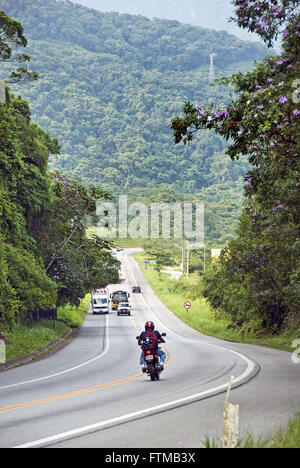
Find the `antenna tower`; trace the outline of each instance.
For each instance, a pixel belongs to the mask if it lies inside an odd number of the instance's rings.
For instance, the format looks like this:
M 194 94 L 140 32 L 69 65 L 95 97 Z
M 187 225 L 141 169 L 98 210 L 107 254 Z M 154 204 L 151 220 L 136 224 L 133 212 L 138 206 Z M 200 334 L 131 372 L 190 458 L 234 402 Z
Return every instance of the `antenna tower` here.
M 214 61 L 214 58 L 218 55 L 214 53 L 212 54 L 210 54 L 210 68 L 209 75 L 210 83 L 214 83 L 215 79 Z

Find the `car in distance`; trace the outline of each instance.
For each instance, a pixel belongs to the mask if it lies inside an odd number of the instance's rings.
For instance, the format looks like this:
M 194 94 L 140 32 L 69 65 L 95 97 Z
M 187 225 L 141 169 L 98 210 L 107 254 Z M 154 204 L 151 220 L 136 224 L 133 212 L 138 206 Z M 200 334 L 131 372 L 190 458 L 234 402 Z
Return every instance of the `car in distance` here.
M 118 317 L 120 315 L 126 315 L 130 316 L 131 314 L 131 307 L 128 302 L 121 302 L 118 306 L 117 313 Z
M 141 287 L 139 286 L 133 286 L 132 289 L 132 293 L 141 293 Z

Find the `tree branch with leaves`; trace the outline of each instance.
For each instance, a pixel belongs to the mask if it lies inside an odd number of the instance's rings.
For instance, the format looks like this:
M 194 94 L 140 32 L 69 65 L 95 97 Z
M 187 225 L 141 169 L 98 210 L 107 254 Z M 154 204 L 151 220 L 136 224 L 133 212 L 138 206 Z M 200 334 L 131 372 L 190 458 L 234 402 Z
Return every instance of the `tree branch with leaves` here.
M 15 62 L 20 63 L 30 62 L 31 58 L 28 54 L 20 53 L 15 53 L 15 49 L 27 46 L 27 39 L 25 38 L 22 24 L 6 15 L 3 11 L 0 11 L 0 62 L 11 63 Z M 24 66 L 20 66 L 16 70 L 11 72 L 9 79 L 6 80 L 7 83 L 12 83 L 34 81 L 38 79 L 38 73 L 30 71 Z

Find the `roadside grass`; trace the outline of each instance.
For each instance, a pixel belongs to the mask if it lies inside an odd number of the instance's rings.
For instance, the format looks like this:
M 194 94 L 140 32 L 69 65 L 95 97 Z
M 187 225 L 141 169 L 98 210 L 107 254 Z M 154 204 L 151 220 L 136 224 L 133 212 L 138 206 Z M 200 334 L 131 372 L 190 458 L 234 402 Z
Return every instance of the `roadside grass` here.
M 134 239 L 129 237 L 127 238 L 121 238 L 113 240 L 113 244 L 117 247 L 121 246 L 124 248 L 144 248 L 146 240 L 148 239 Z
M 207 335 L 231 341 L 249 343 L 271 347 L 290 352 L 294 352 L 295 348 L 291 346 L 296 338 L 300 339 L 300 330 L 288 330 L 280 335 L 268 335 L 261 332 L 252 332 L 242 328 L 235 330 L 231 328 L 231 321 L 219 317 L 208 303 L 205 298 L 195 292 L 195 286 L 199 279 L 196 275 L 190 275 L 190 279 L 186 279 L 184 275 L 178 280 L 170 278 L 168 274 L 158 272 L 148 265 L 146 269 L 144 262 L 145 254 L 142 252 L 135 256 L 146 278 L 154 291 L 166 306 L 184 322 L 193 328 Z M 286 430 L 255 440 L 254 436 L 250 434 L 240 439 L 237 448 L 300 448 L 300 411 L 290 421 Z M 221 448 L 221 442 L 215 439 L 210 439 L 207 437 L 203 443 L 206 448 Z M 189 311 L 185 310 L 183 304 L 187 299 L 193 304 Z
M 300 413 L 298 412 L 293 419 L 291 419 L 287 428 L 284 432 L 279 433 L 278 435 L 271 438 L 267 444 L 267 448 L 300 448 Z
M 226 330 L 226 326 L 230 323 L 225 321 L 221 321 L 215 322 L 213 318 L 213 312 L 211 308 L 204 298 L 201 297 L 197 298 L 191 297 L 191 295 L 175 289 L 178 284 L 182 283 L 182 279 L 179 280 L 169 279 L 169 275 L 165 273 L 160 274 L 148 267 L 146 269 L 142 266 L 143 271 L 152 288 L 165 305 L 184 322 L 193 328 L 206 334 L 214 336 L 222 334 L 223 338 L 231 339 L 235 337 L 235 334 Z M 192 307 L 187 311 L 184 307 L 185 301 L 191 301 Z M 236 334 L 236 338 L 238 338 L 238 334 Z
M 23 357 L 36 351 L 46 346 L 62 336 L 68 331 L 69 327 L 63 322 L 56 322 L 54 330 L 52 321 L 40 321 L 38 325 L 25 326 L 20 324 L 15 324 L 11 330 L 4 331 L 4 335 L 8 340 L 10 344 L 6 346 L 6 361 L 8 361 Z
M 184 274 L 179 280 L 171 279 L 168 274 L 155 271 L 149 264 L 146 269 L 144 262 L 145 256 L 145 252 L 140 252 L 134 256 L 139 264 L 146 278 L 157 295 L 167 307 L 185 323 L 200 332 L 207 335 L 230 341 L 248 343 L 266 346 L 290 352 L 294 352 L 295 348 L 292 347 L 293 341 L 300 338 L 300 330 L 288 330 L 279 335 L 274 335 L 266 334 L 263 330 L 255 331 L 257 324 L 248 324 L 243 327 L 233 328 L 231 321 L 223 317 L 221 313 L 214 310 L 196 288 L 200 280 L 197 274 L 192 274 L 187 280 Z M 191 301 L 192 307 L 187 311 L 184 307 L 184 301 Z
M 46 346 L 64 335 L 71 328 L 80 328 L 88 310 L 90 302 L 90 295 L 87 295 L 81 302 L 78 308 L 69 305 L 58 308 L 58 321 L 55 322 L 55 328 L 53 328 L 53 322 L 45 320 L 41 321 L 37 324 L 24 325 L 20 324 L 16 324 L 10 329 L 1 329 L 1 331 L 10 343 L 5 349 L 6 355 L 6 361 L 8 361 L 20 358 L 30 354 Z
M 89 308 L 90 304 L 91 298 L 90 294 L 87 294 L 84 299 L 81 300 L 79 307 L 69 305 L 63 306 L 58 308 L 58 319 L 64 322 L 68 327 L 73 328 L 77 328 L 81 327 Z
M 244 449 L 255 448 L 273 449 L 286 448 L 284 449 L 293 448 L 300 448 L 300 413 L 298 412 L 294 417 L 290 419 L 288 425 L 286 429 L 277 433 L 272 434 L 267 437 L 262 437 L 256 440 L 251 434 L 244 437 L 239 440 L 236 448 Z M 206 437 L 203 443 L 205 448 L 222 448 L 222 442 L 217 439 Z

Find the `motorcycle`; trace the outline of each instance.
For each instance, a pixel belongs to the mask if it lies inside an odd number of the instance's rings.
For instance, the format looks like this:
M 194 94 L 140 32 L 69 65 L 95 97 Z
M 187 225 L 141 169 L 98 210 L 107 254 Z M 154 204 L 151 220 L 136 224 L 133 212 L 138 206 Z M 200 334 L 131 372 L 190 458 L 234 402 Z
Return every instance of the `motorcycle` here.
M 146 365 L 145 372 L 151 379 L 151 381 L 159 380 L 160 374 L 163 370 L 160 364 L 159 356 L 155 353 L 155 349 L 152 342 L 151 337 L 146 337 L 142 342 L 140 346 L 144 354 L 145 362 Z M 166 336 L 166 333 L 162 333 L 161 336 Z M 141 338 L 137 335 L 136 339 L 138 340 Z

